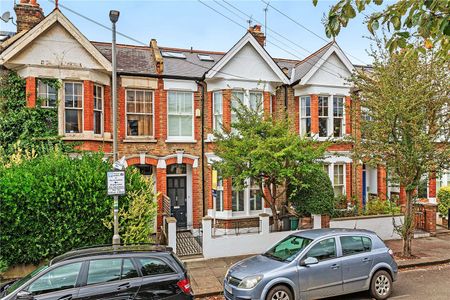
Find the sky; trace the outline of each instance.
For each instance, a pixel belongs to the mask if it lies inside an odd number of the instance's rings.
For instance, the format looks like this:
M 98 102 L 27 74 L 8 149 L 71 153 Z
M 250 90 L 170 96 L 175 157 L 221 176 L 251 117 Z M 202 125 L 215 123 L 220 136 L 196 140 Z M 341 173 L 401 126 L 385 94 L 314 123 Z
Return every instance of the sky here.
M 156 39 L 160 46 L 218 51 L 227 51 L 245 34 L 249 18 L 230 6 L 222 0 L 207 0 L 161 1 L 151 0 L 143 1 L 95 0 L 59 0 L 61 10 L 89 40 L 111 42 L 111 32 L 62 7 L 66 6 L 77 13 L 110 27 L 109 10 L 114 9 L 121 11 L 117 27 L 117 31 L 135 39 L 135 42 L 119 35 L 117 39 L 119 43 L 148 45 L 152 38 Z M 318 6 L 314 7 L 311 0 L 283 1 L 271 0 L 267 13 L 267 51 L 274 57 L 302 59 L 318 49 L 329 41 L 325 34 L 322 19 L 329 9 L 338 0 L 319 0 Z M 369 34 L 364 23 L 365 15 L 358 15 L 356 19 L 351 20 L 348 27 L 343 29 L 336 40 L 340 46 L 354 64 L 368 64 L 372 61 L 366 51 L 370 48 Z M 252 24 L 264 24 L 264 9 L 267 5 L 259 0 L 224 0 L 253 18 Z M 0 14 L 9 11 L 13 17 L 14 0 L 0 0 Z M 38 0 L 46 15 L 55 8 L 54 0 Z M 15 31 L 15 27 L 11 22 L 5 23 L 0 20 L 0 30 Z M 368 10 L 367 15 L 381 9 L 373 4 Z M 235 21 L 233 22 L 209 8 L 206 4 Z M 298 25 L 277 11 L 283 13 L 304 27 Z M 283 36 L 275 35 L 272 30 Z

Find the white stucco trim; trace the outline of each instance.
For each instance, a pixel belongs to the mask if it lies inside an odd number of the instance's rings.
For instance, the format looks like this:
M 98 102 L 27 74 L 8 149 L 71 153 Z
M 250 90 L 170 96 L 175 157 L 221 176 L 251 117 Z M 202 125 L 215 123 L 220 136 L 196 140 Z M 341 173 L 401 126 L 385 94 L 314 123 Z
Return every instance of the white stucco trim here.
M 307 84 L 308 82 L 312 77 L 322 66 L 328 59 L 333 53 L 335 53 L 350 73 L 352 73 L 354 68 L 353 64 L 352 64 L 348 58 L 339 47 L 336 43 L 333 43 L 329 49 L 326 52 L 301 80 L 302 84 Z
M 226 64 L 248 43 L 252 45 L 253 47 L 277 76 L 279 77 L 280 81 L 285 84 L 289 84 L 290 80 L 289 79 L 275 62 L 271 56 L 267 52 L 259 43 L 253 36 L 249 31 L 218 61 L 206 74 L 206 78 L 210 79 L 215 77 Z
M 111 72 L 112 68 L 111 64 L 90 42 L 62 13 L 58 9 L 54 9 L 46 18 L 16 41 L 16 42 L 4 51 L 0 56 L 0 64 L 3 64 L 26 48 L 29 44 L 53 25 L 53 24 L 58 23 L 66 29 L 99 63 L 106 71 Z
M 228 89 L 236 89 L 253 90 L 257 90 L 266 92 L 270 92 L 272 94 L 276 93 L 277 84 L 272 82 L 264 81 L 249 80 L 233 79 L 218 79 L 206 79 L 207 85 L 207 91 L 214 91 Z
M 198 89 L 197 83 L 194 81 L 185 80 L 169 79 L 164 79 L 164 89 L 167 90 L 176 90 L 189 91 L 196 92 Z
M 213 164 L 214 162 L 218 162 L 222 161 L 222 158 L 221 158 L 215 154 L 213 153 L 205 153 L 205 155 L 207 159 L 207 163 L 209 164 Z
M 330 164 L 339 163 L 353 163 L 353 161 L 351 157 L 350 158 L 351 153 L 347 151 L 345 152 L 339 152 L 340 155 L 336 155 L 336 153 L 330 154 L 332 153 L 326 154 L 325 155 L 325 159 L 321 160 L 322 162 Z
M 350 86 L 347 87 L 330 85 L 303 85 L 299 84 L 295 86 L 294 92 L 294 96 L 303 96 L 313 94 L 318 94 L 316 95 L 323 94 L 348 95 L 350 95 Z

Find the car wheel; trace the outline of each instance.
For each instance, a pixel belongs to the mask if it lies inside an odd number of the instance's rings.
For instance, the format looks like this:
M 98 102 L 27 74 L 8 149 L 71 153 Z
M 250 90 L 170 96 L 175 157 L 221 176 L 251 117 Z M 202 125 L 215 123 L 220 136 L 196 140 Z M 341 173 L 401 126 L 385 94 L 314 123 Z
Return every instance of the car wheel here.
M 266 300 L 294 300 L 292 293 L 288 287 L 281 285 L 277 285 L 279 286 L 276 286 L 270 290 L 266 298 Z
M 370 295 L 374 298 L 378 300 L 383 300 L 388 298 L 392 292 L 392 286 L 393 288 L 391 276 L 387 271 L 381 270 L 376 272 L 372 278 L 371 282 L 370 291 Z

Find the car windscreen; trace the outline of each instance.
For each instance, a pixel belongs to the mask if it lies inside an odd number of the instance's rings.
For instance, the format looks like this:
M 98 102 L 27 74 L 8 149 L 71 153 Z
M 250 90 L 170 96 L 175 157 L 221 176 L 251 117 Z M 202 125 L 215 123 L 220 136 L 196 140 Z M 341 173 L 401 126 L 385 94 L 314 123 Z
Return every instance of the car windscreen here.
M 276 260 L 283 261 L 291 261 L 305 248 L 313 241 L 307 238 L 291 235 L 284 239 L 278 243 L 268 251 L 264 253 L 264 256 L 269 257 Z
M 16 290 L 17 288 L 21 286 L 26 282 L 39 274 L 48 268 L 48 265 L 45 265 L 38 268 L 24 277 L 19 280 L 16 281 L 10 286 L 6 289 L 6 295 L 10 294 Z

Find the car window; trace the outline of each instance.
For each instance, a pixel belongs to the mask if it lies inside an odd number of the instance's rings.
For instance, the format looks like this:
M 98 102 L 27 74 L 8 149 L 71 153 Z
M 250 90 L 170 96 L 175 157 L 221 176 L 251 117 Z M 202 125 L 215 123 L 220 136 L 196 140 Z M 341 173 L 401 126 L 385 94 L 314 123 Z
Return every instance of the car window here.
M 82 262 L 78 262 L 58 267 L 46 273 L 37 279 L 29 286 L 27 290 L 34 295 L 36 295 L 73 288 L 75 287 L 79 273 L 81 268 Z
M 100 260 L 94 260 L 90 261 L 87 279 L 87 285 L 116 281 L 122 279 L 138 277 L 137 271 L 132 263 L 130 259 L 102 259 Z
M 372 246 L 371 241 L 369 238 L 360 236 L 343 236 L 341 237 L 340 237 L 342 252 L 344 256 L 370 251 Z
M 291 261 L 292 259 L 312 242 L 313 240 L 297 236 L 289 236 L 278 243 L 264 254 L 266 256 L 277 260 L 286 261 Z
M 142 267 L 141 266 L 141 271 L 144 277 L 145 276 L 159 275 L 163 274 L 174 273 L 173 269 L 164 262 L 161 260 L 154 258 L 140 258 L 139 261 Z
M 305 258 L 312 257 L 316 258 L 319 262 L 328 259 L 335 258 L 336 256 L 336 251 L 335 238 L 329 238 L 321 241 L 314 245 L 308 252 L 305 257 Z

